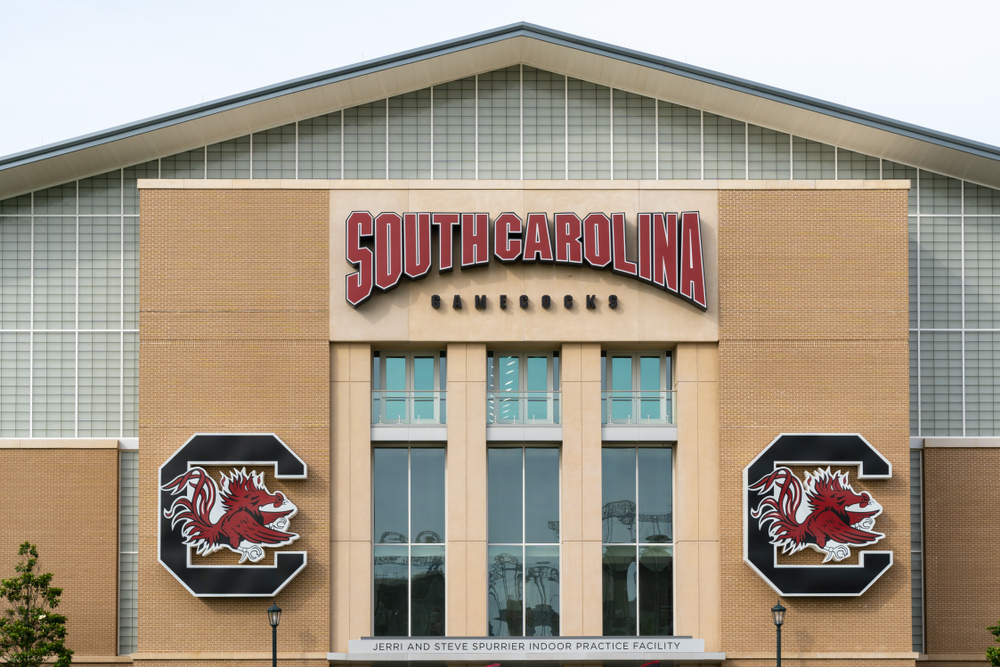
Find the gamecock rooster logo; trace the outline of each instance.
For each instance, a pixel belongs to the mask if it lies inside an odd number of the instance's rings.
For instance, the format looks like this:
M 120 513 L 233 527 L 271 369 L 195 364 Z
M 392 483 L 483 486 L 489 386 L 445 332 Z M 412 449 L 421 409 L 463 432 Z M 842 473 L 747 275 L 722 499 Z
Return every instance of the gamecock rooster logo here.
M 164 516 L 171 521 L 172 529 L 180 525 L 185 545 L 194 547 L 197 554 L 205 556 L 225 548 L 241 555 L 240 564 L 248 560 L 255 563 L 264 558 L 263 547 L 278 547 L 290 544 L 300 536 L 287 531 L 290 519 L 297 513 L 297 508 L 280 492 L 270 493 L 264 484 L 264 474 L 234 469 L 229 475 L 221 473 L 221 490 L 202 467 L 194 467 L 163 486 L 162 490 L 171 492 L 171 496 L 183 496 L 174 500 L 170 508 L 164 510 Z
M 854 491 L 848 480 L 848 474 L 840 471 L 831 472 L 829 467 L 806 473 L 805 487 L 788 467 L 780 467 L 748 487 L 760 495 L 767 495 L 750 514 L 758 520 L 760 528 L 768 531 L 772 544 L 781 548 L 783 553 L 792 554 L 808 547 L 826 555 L 823 562 L 842 561 L 850 556 L 850 547 L 860 547 L 874 544 L 883 538 L 884 534 L 873 532 L 875 519 L 882 511 L 882 507 L 866 492 L 859 494 Z

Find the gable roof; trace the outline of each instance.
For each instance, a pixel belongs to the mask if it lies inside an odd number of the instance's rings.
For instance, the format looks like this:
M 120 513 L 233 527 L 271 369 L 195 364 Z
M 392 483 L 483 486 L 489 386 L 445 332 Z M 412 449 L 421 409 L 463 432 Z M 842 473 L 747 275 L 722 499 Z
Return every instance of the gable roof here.
M 331 112 L 521 63 L 542 69 L 705 111 L 843 148 L 994 187 L 1000 188 L 1000 148 L 663 58 L 522 22 L 253 90 L 0 158 L 0 198 L 69 181 Z

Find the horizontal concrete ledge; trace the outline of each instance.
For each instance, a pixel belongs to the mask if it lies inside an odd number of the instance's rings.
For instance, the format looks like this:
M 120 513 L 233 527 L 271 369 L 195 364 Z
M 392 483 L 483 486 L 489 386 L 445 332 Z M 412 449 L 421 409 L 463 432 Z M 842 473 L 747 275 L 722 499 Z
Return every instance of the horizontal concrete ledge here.
M 995 448 L 1000 447 L 1000 437 L 933 437 L 933 438 L 923 438 L 923 448 Z M 911 449 L 913 446 L 911 438 Z
M 822 660 L 826 659 L 853 660 L 886 659 L 900 659 L 911 660 L 916 659 L 920 654 L 913 652 L 802 652 L 782 651 L 782 659 L 811 659 Z M 764 659 L 775 660 L 775 652 L 730 652 L 726 654 L 728 660 L 739 659 Z
M 445 656 L 439 653 L 415 653 L 329 653 L 326 658 L 331 662 L 365 663 L 378 662 L 404 662 L 473 663 L 514 661 L 547 662 L 562 664 L 598 663 L 611 664 L 620 661 L 658 661 L 662 663 L 687 663 L 718 664 L 730 657 L 725 653 L 624 652 L 619 655 L 602 652 L 571 652 L 561 653 L 556 656 L 550 653 L 520 652 L 474 653 L 450 653 Z
M 606 425 L 601 428 L 603 442 L 677 442 L 677 426 L 648 426 L 626 425 Z
M 265 652 L 192 652 L 148 653 L 134 653 L 130 655 L 132 661 L 147 660 L 151 661 L 176 660 L 270 660 L 272 656 L 271 651 Z M 326 660 L 329 654 L 320 652 L 284 652 L 280 651 L 276 654 L 279 660 Z M 75 655 L 73 659 L 75 663 L 78 659 Z
M 227 179 L 138 179 L 138 189 L 200 189 L 223 190 L 227 189 L 304 190 L 544 190 L 610 190 L 827 190 L 880 190 L 909 189 L 909 180 L 657 180 L 583 180 L 557 181 L 533 180 L 529 181 L 507 180 L 385 180 Z
M 925 661 L 930 662 L 981 662 L 986 663 L 988 662 L 983 653 L 978 654 L 919 654 L 917 660 L 923 662 Z
M 34 438 L 22 439 L 0 438 L 0 449 L 119 449 L 119 439 L 95 438 Z
M 372 442 L 447 442 L 447 426 L 408 426 L 372 425 L 370 438 Z
M 562 426 L 557 425 L 543 426 L 496 426 L 486 425 L 486 440 L 492 442 L 562 442 Z

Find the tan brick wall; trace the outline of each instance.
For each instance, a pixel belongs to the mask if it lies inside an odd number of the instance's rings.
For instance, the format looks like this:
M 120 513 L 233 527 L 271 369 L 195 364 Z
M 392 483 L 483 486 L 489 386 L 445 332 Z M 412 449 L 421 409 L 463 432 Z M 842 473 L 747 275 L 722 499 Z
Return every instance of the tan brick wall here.
M 40 571 L 54 573 L 52 585 L 65 589 L 57 612 L 67 616 L 67 645 L 79 655 L 108 656 L 117 654 L 118 470 L 118 452 L 113 449 L 0 449 L 0 486 L 10 503 L 5 509 L 0 534 L 0 578 L 12 577 L 18 560 L 17 549 L 22 542 L 28 541 L 38 546 Z
M 156 560 L 158 466 L 195 432 L 274 432 L 308 464 L 308 479 L 276 481 L 270 468 L 266 478 L 270 490 L 282 490 L 300 508 L 291 528 L 302 537 L 287 549 L 308 551 L 308 567 L 276 597 L 284 611 L 279 632 L 280 651 L 327 652 L 329 645 L 330 551 L 328 193 L 313 191 L 144 190 L 141 197 L 140 281 L 140 378 L 139 653 L 188 652 L 270 652 L 271 635 L 264 612 L 272 601 L 260 598 L 194 598 Z M 239 557 L 227 551 L 215 557 L 235 564 Z
M 924 492 L 925 606 L 928 654 L 976 654 L 984 659 L 986 647 L 997 646 L 986 627 L 997 625 L 1000 620 L 1000 552 L 996 547 L 1000 539 L 1000 448 L 926 448 L 924 452 Z
M 722 650 L 732 654 L 774 651 L 775 633 L 769 611 L 779 596 L 743 562 L 743 468 L 781 432 L 859 432 L 893 463 L 892 480 L 857 483 L 856 470 L 850 470 L 855 489 L 869 489 L 885 508 L 875 527 L 888 535 L 877 547 L 894 551 L 894 565 L 864 596 L 849 598 L 785 598 L 780 601 L 789 609 L 783 631 L 783 650 L 791 656 L 797 652 L 859 652 L 902 655 L 911 650 L 909 567 L 907 273 L 907 214 L 905 190 L 845 190 L 731 191 L 719 192 L 720 337 L 719 358 L 722 590 Z M 798 558 L 819 563 L 818 554 L 806 553 Z M 732 661 L 750 667 L 757 662 Z

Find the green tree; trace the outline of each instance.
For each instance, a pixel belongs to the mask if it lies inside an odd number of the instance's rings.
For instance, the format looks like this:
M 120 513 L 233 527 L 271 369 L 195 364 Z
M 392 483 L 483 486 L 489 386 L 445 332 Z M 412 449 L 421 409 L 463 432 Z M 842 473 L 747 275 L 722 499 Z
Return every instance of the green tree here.
M 54 666 L 63 667 L 71 664 L 73 651 L 64 646 L 66 631 L 66 616 L 51 612 L 58 604 L 63 589 L 50 586 L 53 577 L 52 573 L 36 574 L 38 552 L 34 545 L 24 541 L 18 552 L 21 560 L 15 569 L 17 576 L 0 581 L 0 598 L 6 602 L 0 618 L 0 657 L 10 667 L 37 667 L 51 656 L 55 656 Z
M 986 655 L 992 667 L 1000 667 L 1000 647 L 988 647 L 986 653 Z M 997 642 L 1000 643 L 1000 622 L 997 626 L 989 627 L 987 628 L 996 639 Z

